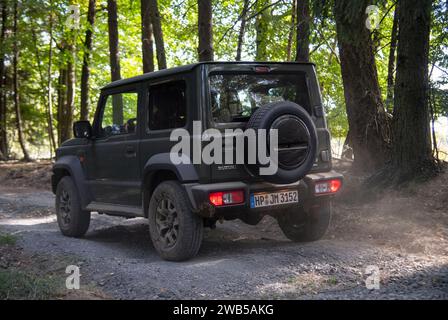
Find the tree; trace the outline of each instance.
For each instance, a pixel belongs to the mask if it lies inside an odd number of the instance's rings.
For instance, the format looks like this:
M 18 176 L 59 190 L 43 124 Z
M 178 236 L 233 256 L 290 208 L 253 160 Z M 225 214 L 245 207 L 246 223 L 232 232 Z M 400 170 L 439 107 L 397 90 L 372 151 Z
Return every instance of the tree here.
M 80 116 L 81 120 L 88 120 L 89 116 L 90 107 L 89 96 L 89 90 L 90 82 L 89 84 L 90 74 L 91 54 L 93 42 L 93 31 L 95 20 L 95 16 L 96 0 L 89 0 L 87 19 L 88 25 L 85 33 L 84 50 L 83 63 L 82 67 L 81 80 L 81 109 Z
M 61 133 L 61 142 L 68 140 L 72 137 L 73 115 L 75 107 L 75 98 L 76 76 L 75 64 L 76 56 L 76 46 L 72 43 L 68 43 L 67 51 L 68 53 L 67 71 L 66 86 L 66 103 L 65 107 L 63 111 L 63 119 L 64 123 L 62 132 Z
M 21 114 L 20 105 L 20 91 L 18 69 L 19 57 L 18 36 L 19 38 L 18 27 L 18 0 L 14 0 L 13 9 L 13 26 L 12 35 L 14 39 L 13 42 L 13 81 L 14 103 L 16 126 L 19 142 L 25 161 L 30 161 L 31 159 L 27 150 L 24 137 L 22 126 Z
M 432 0 L 399 0 L 399 23 L 396 78 L 394 98 L 393 139 L 391 158 L 392 170 L 392 180 L 397 184 L 418 177 L 426 177 L 435 173 L 436 168 L 431 146 L 430 125 L 428 98 L 429 81 L 428 76 L 428 63 Z
M 198 0 L 198 30 L 199 40 L 198 53 L 199 61 L 214 61 L 213 40 L 212 14 L 212 5 L 211 0 Z
M 390 111 L 392 111 L 393 99 L 394 84 L 395 62 L 396 58 L 395 54 L 397 45 L 398 37 L 398 7 L 396 4 L 394 15 L 393 26 L 391 32 L 391 39 L 389 52 L 388 67 L 387 88 L 387 92 L 386 105 Z
M 119 52 L 118 24 L 117 9 L 117 4 L 116 0 L 108 0 L 108 19 L 109 41 L 110 60 L 111 76 L 111 81 L 116 81 L 121 79 L 121 72 Z M 120 95 L 113 95 L 113 120 L 114 124 L 123 124 L 123 103 Z
M 286 61 L 291 61 L 292 49 L 294 32 L 296 27 L 296 17 L 297 11 L 296 13 L 297 0 L 292 0 L 291 13 L 291 24 L 289 33 L 288 37 Z
M 121 79 L 121 72 L 119 50 L 119 46 L 118 23 L 117 8 L 117 4 L 116 0 L 108 0 L 107 5 L 108 3 L 107 11 L 108 9 L 108 21 L 109 39 L 109 43 L 111 76 L 111 81 L 116 81 Z
M 268 10 L 271 0 L 259 0 L 256 6 L 258 13 L 256 17 L 255 30 L 256 28 L 256 48 L 255 61 L 268 61 L 268 56 L 267 35 L 269 27 L 270 17 Z
M 66 107 L 67 95 L 67 89 L 66 91 L 67 83 L 67 68 L 64 62 L 61 62 L 59 69 L 58 81 L 57 92 L 58 96 L 57 103 L 57 123 L 58 141 L 58 145 L 65 141 L 66 137 L 66 133 L 64 111 Z M 60 46 L 58 47 L 61 51 L 61 56 L 65 56 L 65 49 Z
M 154 63 L 153 40 L 153 29 L 151 20 L 150 9 L 148 0 L 141 0 L 141 9 L 142 31 L 142 45 L 143 67 L 143 73 L 154 72 Z
M 44 73 L 41 62 L 42 62 L 42 58 L 39 47 L 36 31 L 37 27 L 33 27 L 31 31 L 33 42 L 33 46 L 35 50 L 35 60 L 37 64 L 37 68 L 42 89 L 41 99 L 46 107 L 49 142 L 50 155 L 52 155 L 56 147 L 55 140 L 53 135 L 52 112 L 51 82 L 51 78 L 47 78 L 51 76 L 51 70 L 50 70 L 46 80 Z M 50 36 L 49 53 L 49 62 L 47 67 L 51 69 L 52 51 L 52 39 Z M 52 16 L 50 19 L 50 29 L 53 29 Z M 50 35 L 52 34 L 52 30 L 50 30 Z M 46 91 L 46 95 L 42 94 Z
M 334 8 L 341 65 L 341 70 L 343 81 L 347 115 L 350 131 L 350 140 L 354 154 L 354 169 L 360 171 L 371 172 L 383 166 L 388 159 L 388 148 L 390 140 L 390 133 L 388 120 L 381 97 L 371 35 L 365 24 L 366 16 L 365 11 L 369 1 L 365 0 L 359 1 L 342 0 L 335 1 Z
M 5 46 L 6 34 L 8 19 L 8 5 L 6 0 L 1 0 L 1 21 L 0 42 L 2 46 L 0 50 L 0 159 L 4 160 L 8 159 L 9 152 L 7 134 L 7 120 L 6 90 L 6 81 L 5 52 Z
M 73 115 L 75 104 L 75 70 L 74 66 L 75 62 L 75 53 L 76 53 L 74 45 L 70 41 L 72 40 L 63 39 L 61 44 L 57 45 L 60 51 L 60 64 L 58 88 L 58 107 L 57 113 L 58 127 L 57 125 L 58 133 L 58 141 L 59 145 L 72 137 L 72 131 Z M 71 36 L 66 34 L 65 37 L 70 38 Z
M 154 37 L 156 47 L 158 66 L 158 70 L 166 69 L 167 67 L 165 48 L 161 19 L 159 11 L 158 4 L 157 0 L 149 0 L 149 7 Z
M 52 75 L 53 53 L 53 35 L 54 19 L 52 11 L 50 14 L 50 21 L 49 30 L 50 28 L 49 37 L 48 64 L 47 69 L 47 113 L 48 129 L 48 133 L 50 137 L 50 154 L 53 155 L 56 149 L 56 141 L 54 133 L 53 122 L 53 107 L 52 84 Z M 50 4 L 52 8 L 53 3 L 51 0 Z
M 249 7 L 249 0 L 244 0 L 244 2 L 242 12 L 240 18 L 241 22 L 239 31 L 238 36 L 237 47 L 237 51 L 235 60 L 237 61 L 241 61 L 242 46 L 243 46 L 245 30 L 246 28 L 246 22 L 247 14 Z
M 297 5 L 297 29 L 296 40 L 297 44 L 296 55 L 296 61 L 309 62 L 310 56 L 310 51 L 309 47 L 310 43 L 310 25 L 311 21 L 310 12 L 310 7 L 309 0 L 298 0 Z

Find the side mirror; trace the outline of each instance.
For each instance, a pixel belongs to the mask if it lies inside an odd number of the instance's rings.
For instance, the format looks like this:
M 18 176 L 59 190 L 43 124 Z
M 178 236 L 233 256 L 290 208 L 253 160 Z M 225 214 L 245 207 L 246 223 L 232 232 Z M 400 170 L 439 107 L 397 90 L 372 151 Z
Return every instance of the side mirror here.
M 78 138 L 85 138 L 90 139 L 92 136 L 92 127 L 89 121 L 78 121 L 73 124 L 73 132 L 75 137 Z

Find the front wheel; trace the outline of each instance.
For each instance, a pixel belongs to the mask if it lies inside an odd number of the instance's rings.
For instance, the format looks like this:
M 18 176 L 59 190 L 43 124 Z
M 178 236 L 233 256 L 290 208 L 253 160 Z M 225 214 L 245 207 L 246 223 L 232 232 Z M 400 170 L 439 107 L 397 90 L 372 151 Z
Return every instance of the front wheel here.
M 309 242 L 321 239 L 325 234 L 329 226 L 331 218 L 331 202 L 329 201 L 316 205 L 305 211 L 298 212 L 295 210 L 291 210 L 284 214 L 280 215 L 277 219 L 280 227 L 287 238 L 295 242 Z
M 87 231 L 90 225 L 91 213 L 87 211 L 82 210 L 80 201 L 77 189 L 71 177 L 67 176 L 61 179 L 57 186 L 56 195 L 56 212 L 58 225 L 63 235 L 71 237 L 82 237 Z
M 179 183 L 175 181 L 167 181 L 160 184 L 155 190 L 150 200 L 148 217 L 150 233 L 153 244 L 155 248 L 163 259 L 171 261 L 181 261 L 189 259 L 196 256 L 200 248 L 203 237 L 203 220 L 192 211 L 188 197 L 185 191 Z

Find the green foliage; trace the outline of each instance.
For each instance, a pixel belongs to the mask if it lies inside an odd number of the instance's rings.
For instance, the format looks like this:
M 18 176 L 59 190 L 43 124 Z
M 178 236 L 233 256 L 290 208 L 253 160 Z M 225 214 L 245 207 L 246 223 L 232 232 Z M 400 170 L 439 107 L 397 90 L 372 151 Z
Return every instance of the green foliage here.
M 448 116 L 448 33 L 448 2 L 439 0 L 434 2 L 433 15 L 433 21 L 430 48 L 430 72 L 432 76 L 431 89 L 431 102 L 433 103 L 434 113 L 436 117 L 443 116 Z
M 10 270 L 0 270 L 0 300 L 13 300 L 17 299 L 30 300 L 39 300 L 48 299 L 55 296 L 60 288 L 57 284 L 56 279 L 50 277 L 44 278 L 20 271 Z
M 15 245 L 17 238 L 14 236 L 10 234 L 2 233 L 0 233 L 0 246 L 9 245 Z

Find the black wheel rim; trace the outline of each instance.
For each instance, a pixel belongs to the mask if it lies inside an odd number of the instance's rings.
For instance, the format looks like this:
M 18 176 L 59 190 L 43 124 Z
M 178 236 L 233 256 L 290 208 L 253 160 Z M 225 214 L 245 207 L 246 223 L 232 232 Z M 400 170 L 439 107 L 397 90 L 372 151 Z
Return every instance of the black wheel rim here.
M 160 239 L 166 248 L 175 246 L 178 237 L 179 227 L 179 222 L 176 208 L 172 200 L 164 196 L 159 202 L 156 211 L 156 216 L 155 218 L 157 231 Z
M 60 219 L 63 226 L 67 226 L 70 225 L 71 221 L 71 199 L 69 194 L 66 190 L 62 190 L 62 191 L 59 197 L 59 205 Z

